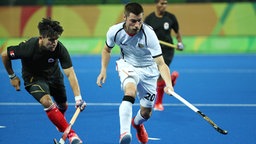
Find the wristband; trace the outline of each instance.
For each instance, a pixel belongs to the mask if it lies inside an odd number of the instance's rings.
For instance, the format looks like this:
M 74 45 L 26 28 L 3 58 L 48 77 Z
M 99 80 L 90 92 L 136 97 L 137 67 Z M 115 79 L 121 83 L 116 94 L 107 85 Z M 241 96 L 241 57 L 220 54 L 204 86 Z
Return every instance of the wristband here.
M 75 97 L 75 101 L 82 100 L 82 96 L 80 95 L 76 96 Z
M 16 74 L 14 73 L 10 75 L 9 76 L 10 79 L 14 79 L 16 76 Z

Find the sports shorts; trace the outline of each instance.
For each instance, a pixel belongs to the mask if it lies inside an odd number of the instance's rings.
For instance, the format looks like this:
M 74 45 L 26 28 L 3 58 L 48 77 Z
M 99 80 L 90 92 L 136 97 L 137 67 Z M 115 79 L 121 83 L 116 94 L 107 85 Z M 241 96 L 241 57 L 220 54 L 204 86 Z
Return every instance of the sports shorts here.
M 39 78 L 31 77 L 29 81 L 28 80 L 24 80 L 25 82 L 25 88 L 39 103 L 40 101 L 40 100 L 43 96 L 48 94 L 48 95 L 52 96 L 54 100 L 57 104 L 64 103 L 67 101 L 66 90 L 65 88 L 63 79 L 54 80 L 50 81 L 43 78 Z
M 120 80 L 121 84 L 121 89 L 123 90 L 127 81 L 132 82 L 134 82 L 137 86 L 137 95 L 141 106 L 149 108 L 153 107 L 156 96 L 156 86 L 157 80 L 159 76 L 159 72 L 156 64 L 155 63 L 150 66 L 140 67 L 135 67 L 130 64 L 126 62 L 122 59 L 120 59 L 116 61 L 116 69 L 119 75 Z

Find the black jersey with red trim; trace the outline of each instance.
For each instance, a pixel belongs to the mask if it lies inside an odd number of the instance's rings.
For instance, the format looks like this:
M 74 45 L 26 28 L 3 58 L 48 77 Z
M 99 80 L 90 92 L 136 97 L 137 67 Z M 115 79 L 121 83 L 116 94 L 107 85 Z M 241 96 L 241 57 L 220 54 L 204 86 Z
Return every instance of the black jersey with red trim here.
M 72 67 L 72 62 L 69 54 L 67 50 L 64 45 L 60 42 L 59 41 L 57 45 L 55 51 L 51 51 L 43 49 L 39 47 L 39 38 L 35 37 L 34 38 L 30 38 L 29 40 L 22 42 L 18 45 L 14 46 L 11 46 L 7 48 L 8 55 L 10 59 L 21 59 L 22 65 L 22 76 L 24 79 L 34 77 L 40 77 L 46 79 L 46 80 L 62 78 L 63 76 L 60 69 L 59 62 L 60 62 L 61 67 L 64 69 Z
M 177 20 L 174 14 L 173 14 L 169 12 L 165 12 L 162 18 L 157 17 L 155 14 L 155 12 L 152 12 L 146 17 L 144 23 L 145 23 L 151 26 L 154 30 L 159 40 L 165 41 L 173 44 L 173 41 L 171 36 L 171 32 L 172 28 L 175 32 L 178 32 L 179 28 L 179 25 Z

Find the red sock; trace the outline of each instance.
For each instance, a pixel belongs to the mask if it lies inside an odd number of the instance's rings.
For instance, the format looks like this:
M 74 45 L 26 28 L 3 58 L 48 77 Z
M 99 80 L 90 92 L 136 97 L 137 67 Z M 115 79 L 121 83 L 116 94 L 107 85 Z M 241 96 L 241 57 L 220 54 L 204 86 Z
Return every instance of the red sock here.
M 177 78 L 178 78 L 179 74 L 177 71 L 175 71 L 171 74 L 171 78 L 173 87 L 175 86 Z
M 69 125 L 64 116 L 63 115 L 56 106 L 54 103 L 51 107 L 47 108 L 47 110 L 45 110 L 48 117 L 53 124 L 57 127 L 60 132 L 64 132 L 65 130 Z
M 164 93 L 165 82 L 162 80 L 161 80 L 157 82 L 157 93 L 156 100 L 155 104 L 162 104 L 162 101 Z

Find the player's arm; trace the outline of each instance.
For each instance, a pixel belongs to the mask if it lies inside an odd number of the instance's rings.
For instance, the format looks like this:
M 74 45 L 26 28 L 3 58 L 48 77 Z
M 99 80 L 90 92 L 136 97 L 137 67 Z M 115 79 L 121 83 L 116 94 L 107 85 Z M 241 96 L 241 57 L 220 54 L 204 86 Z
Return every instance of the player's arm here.
M 15 87 L 16 91 L 19 91 L 20 89 L 20 80 L 16 75 L 13 70 L 11 61 L 8 56 L 7 50 L 6 50 L 1 53 L 2 59 L 2 61 L 7 72 L 9 76 L 11 85 L 14 87 Z
M 105 83 L 105 82 L 107 75 L 106 76 L 107 68 L 110 58 L 111 50 L 107 45 L 105 45 L 102 51 L 102 56 L 101 65 L 101 69 L 100 73 L 97 78 L 97 82 L 96 82 L 99 87 L 102 87 L 102 84 Z
M 79 85 L 76 75 L 76 74 L 73 67 L 69 67 L 71 68 L 63 69 L 63 70 L 68 79 L 70 83 L 70 85 L 73 91 L 75 98 L 76 103 L 76 107 L 79 107 L 81 111 L 85 108 L 86 104 L 82 99 L 82 98 Z
M 179 42 L 182 43 L 182 37 L 180 32 L 178 31 L 177 30 L 176 37 L 176 38 L 178 42 L 179 44 Z
M 168 89 L 172 91 L 174 91 L 173 88 L 170 74 L 170 70 L 168 66 L 166 65 L 162 56 L 157 56 L 159 57 L 155 57 L 154 59 L 157 64 L 161 77 L 162 77 L 166 84 L 166 87 L 164 88 L 165 92 L 169 94 Z
M 182 37 L 180 31 L 177 31 L 176 34 L 176 38 L 178 42 L 177 46 L 177 50 L 178 50 L 182 51 L 184 48 L 184 46 L 182 42 Z
M 63 69 L 63 70 L 68 79 L 70 83 L 70 85 L 72 89 L 75 96 L 81 95 L 80 90 L 80 89 L 76 75 L 73 67 L 69 67 L 71 68 Z
M 179 26 L 179 23 L 175 15 L 172 15 L 171 20 L 172 18 L 173 24 L 173 29 L 176 35 L 176 39 L 178 42 L 177 46 L 177 50 L 178 50 L 182 51 L 184 48 L 184 46 L 182 42 L 182 37 Z

